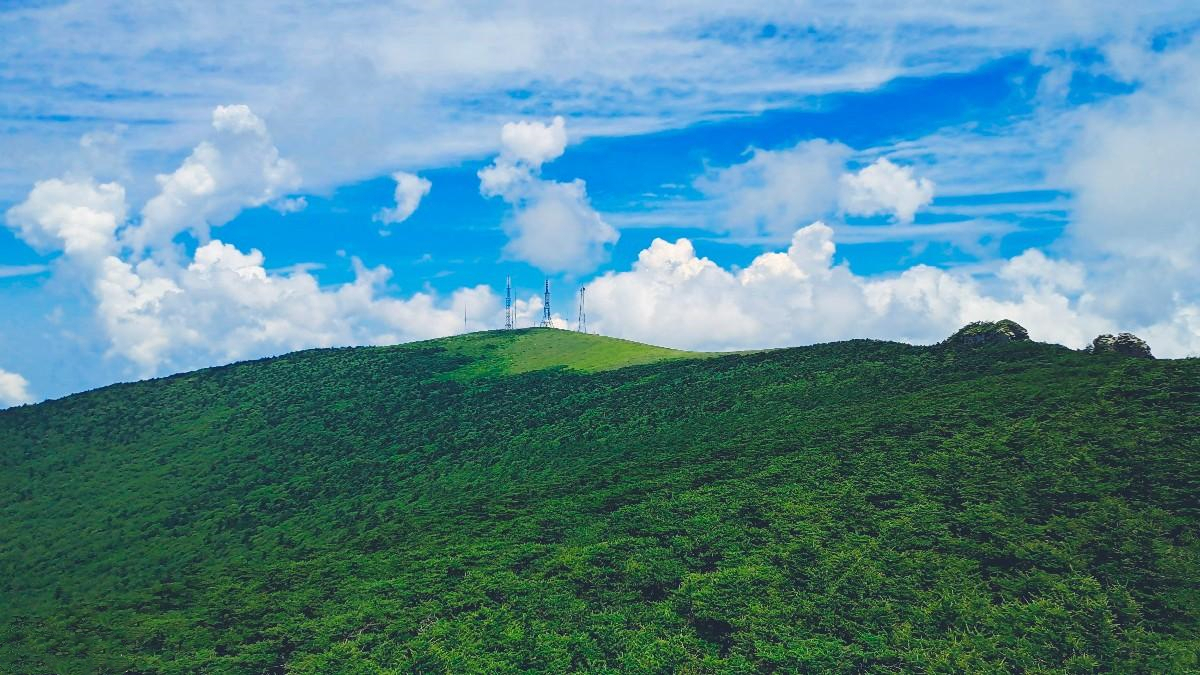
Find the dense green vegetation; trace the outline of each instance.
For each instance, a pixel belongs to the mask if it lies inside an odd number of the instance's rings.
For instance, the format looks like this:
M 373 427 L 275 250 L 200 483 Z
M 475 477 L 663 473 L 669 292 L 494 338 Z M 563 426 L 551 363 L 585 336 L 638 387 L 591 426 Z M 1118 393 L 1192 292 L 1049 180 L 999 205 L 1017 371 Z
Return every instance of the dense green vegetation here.
M 1039 343 L 921 347 L 866 340 L 704 359 L 565 332 L 535 331 L 484 334 L 398 347 L 317 350 L 105 389 L 0 413 L 0 673 L 675 672 L 1196 672 L 1200 626 L 1200 363 L 1089 355 Z M 561 369 L 537 352 L 538 341 L 555 345 Z

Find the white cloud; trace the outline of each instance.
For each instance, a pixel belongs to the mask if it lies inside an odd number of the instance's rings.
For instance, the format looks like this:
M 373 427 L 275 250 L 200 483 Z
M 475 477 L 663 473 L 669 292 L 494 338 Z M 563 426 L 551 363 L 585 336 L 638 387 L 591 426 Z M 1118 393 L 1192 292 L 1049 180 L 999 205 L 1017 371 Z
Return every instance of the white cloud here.
M 36 400 L 30 391 L 28 381 L 19 374 L 0 369 L 0 407 L 14 406 L 31 403 Z
M 1179 50 L 1163 54 L 1127 53 L 1117 60 L 1118 67 L 1143 80 L 1141 90 L 1084 112 L 1082 135 L 1068 157 L 1065 177 L 1075 194 L 1073 219 L 1067 233 L 1081 246 L 1092 251 L 1139 260 L 1141 265 L 1164 263 L 1180 271 L 1196 270 L 1200 254 L 1200 216 L 1195 205 L 1200 182 L 1200 134 L 1196 131 L 1200 113 L 1200 40 Z
M 1131 324 L 1096 312 L 1090 302 L 1086 272 L 1078 263 L 1050 259 L 1039 250 L 1030 250 L 1003 263 L 994 273 L 973 275 L 920 265 L 893 276 L 869 277 L 856 275 L 845 265 L 834 264 L 833 230 L 821 222 L 797 230 L 787 250 L 762 254 L 743 270 L 728 269 L 697 255 L 691 242 L 684 238 L 672 243 L 657 238 L 629 271 L 607 273 L 588 283 L 589 319 L 604 334 L 684 348 L 703 349 L 742 349 L 869 337 L 924 343 L 936 342 L 972 320 L 1011 318 L 1028 327 L 1034 339 L 1082 348 L 1098 333 L 1125 330 L 1161 337 L 1160 344 L 1151 343 L 1159 356 L 1182 356 L 1200 350 L 1200 334 L 1193 330 L 1200 322 L 1200 307 L 1185 303 L 1147 323 Z
M 549 126 L 535 122 L 525 121 L 507 123 L 502 127 L 501 136 L 502 155 L 515 161 L 526 163 L 534 169 L 540 168 L 543 163 L 554 160 L 564 153 L 567 141 L 564 117 L 556 115 Z
M 911 223 L 917 210 L 933 201 L 934 183 L 926 178 L 914 178 L 912 167 L 900 167 L 883 157 L 857 172 L 841 175 L 838 200 L 841 211 L 848 214 L 866 216 L 890 214 L 902 224 Z
M 513 212 L 503 225 L 509 241 L 504 250 L 507 257 L 528 262 L 549 272 L 584 272 L 592 270 L 607 259 L 609 246 L 618 240 L 620 234 L 593 209 L 588 198 L 584 181 L 558 182 L 540 178 L 540 169 L 543 163 L 562 156 L 567 140 L 564 120 L 557 116 L 551 123 L 521 122 L 504 124 L 501 135 L 501 152 L 492 164 L 478 172 L 481 194 L 488 197 L 500 197 L 511 205 Z
M 583 180 L 578 179 L 568 183 L 549 181 L 535 181 L 527 185 L 515 202 L 512 217 L 504 223 L 504 229 L 510 240 L 503 251 L 511 258 L 528 262 L 541 269 L 553 272 L 580 272 L 594 269 L 608 259 L 608 247 L 616 242 L 619 235 L 590 205 Z
M 565 150 L 567 139 L 564 119 L 557 115 L 550 124 L 528 121 L 511 122 L 504 124 L 501 130 L 501 147 L 499 155 L 492 164 L 479 172 L 481 194 L 490 197 L 518 194 L 521 188 L 534 181 L 543 164 L 561 156 Z
M 731 166 L 713 169 L 695 181 L 695 187 L 716 203 L 721 218 L 715 223 L 715 229 L 746 235 L 760 234 L 784 236 L 803 224 L 825 216 L 835 210 L 838 191 L 838 178 L 852 151 L 844 145 L 819 139 L 801 142 L 791 148 L 780 150 L 752 149 L 748 160 Z
M 845 173 L 845 167 L 854 150 L 842 144 L 821 139 L 802 141 L 792 147 L 778 150 L 750 149 L 748 160 L 731 166 L 711 168 L 694 182 L 694 186 L 705 195 L 709 203 L 704 205 L 709 211 L 715 207 L 718 216 L 695 224 L 744 236 L 782 237 L 790 233 L 802 224 L 839 213 L 864 216 L 891 214 L 902 225 L 910 224 L 917 210 L 932 201 L 934 185 L 928 178 L 915 178 L 911 167 L 897 165 L 882 157 L 855 173 Z
M 281 145 L 318 189 L 380 175 L 397 165 L 430 165 L 487 152 L 497 121 L 524 115 L 565 113 L 580 135 L 621 134 L 680 127 L 714 117 L 795 106 L 827 92 L 868 90 L 897 77 L 968 71 L 1004 55 L 1053 52 L 1106 42 L 1111 36 L 1151 35 L 1195 23 L 1197 11 L 1187 3 L 978 3 L 948 7 L 941 2 L 867 3 L 848 14 L 845 5 L 771 1 L 739 4 L 671 1 L 659 3 L 494 3 L 490 5 L 323 3 L 302 6 L 277 0 L 262 0 L 234 15 L 206 3 L 146 5 L 133 15 L 114 4 L 74 1 L 19 7 L 0 14 L 0 62 L 19 72 L 37 74 L 36 82 L 5 91 L 12 107 L 30 114 L 12 124 L 13 135 L 0 159 L 0 200 L 16 198 L 37 177 L 63 173 L 66 148 L 100 119 L 129 121 L 130 156 L 157 171 L 193 138 L 199 124 L 192 107 L 239 99 L 266 114 Z M 253 41 L 240 38 L 244 25 L 260 27 Z M 96 92 L 146 92 L 135 96 L 94 96 Z M 57 113 L 55 121 L 28 120 Z
M 93 257 L 109 253 L 114 250 L 116 229 L 124 222 L 126 210 L 124 189 L 117 183 L 96 184 L 93 180 L 64 181 L 57 178 L 37 182 L 24 201 L 9 209 L 6 215 L 7 224 L 25 241 L 41 251 L 64 250 L 68 255 Z
M 407 172 L 399 171 L 391 175 L 396 184 L 394 195 L 396 206 L 389 208 L 384 208 L 376 214 L 375 219 L 386 224 L 393 224 L 402 222 L 409 218 L 418 207 L 422 198 L 430 192 L 432 184 L 429 180 Z
M 269 204 L 270 208 L 282 214 L 298 213 L 303 211 L 309 206 L 306 197 L 301 196 L 299 197 L 279 199 Z
M 0 265 L 0 278 L 8 278 L 37 275 L 47 272 L 50 268 L 46 265 L 40 264 L 30 264 L 28 265 Z
M 317 346 L 391 343 L 453 334 L 463 329 L 463 308 L 467 310 L 472 331 L 493 326 L 500 306 L 498 297 L 486 286 L 460 289 L 444 299 L 430 293 L 418 293 L 404 300 L 383 295 L 390 272 L 386 267 L 368 268 L 355 260 L 355 281 L 331 288 L 321 288 L 316 278 L 303 269 L 282 275 L 265 270 L 263 254 L 257 250 L 246 252 L 216 239 L 198 248 L 186 266 L 175 266 L 152 260 L 131 264 L 110 256 L 96 282 L 98 311 L 112 342 L 112 352 L 134 362 L 142 374 L 177 370 Z
M 273 203 L 294 180 L 291 164 L 278 156 L 263 121 L 243 106 L 227 106 L 213 112 L 215 140 L 202 142 L 174 173 L 158 178 L 163 190 L 145 206 L 141 223 L 125 223 L 125 191 L 117 183 L 54 179 L 37 183 L 24 201 L 8 211 L 7 222 L 21 237 L 45 250 L 63 250 L 63 268 L 85 283 L 96 304 L 96 316 L 109 344 L 108 353 L 130 363 L 137 375 L 152 375 L 316 346 L 394 343 L 461 332 L 465 309 L 471 331 L 492 327 L 499 321 L 500 302 L 488 286 L 461 288 L 444 297 L 428 291 L 405 298 L 388 297 L 385 289 L 391 273 L 385 266 L 369 268 L 354 258 L 355 281 L 323 288 L 305 265 L 295 265 L 284 271 L 269 271 L 260 250 L 243 251 L 217 239 L 200 244 L 189 257 L 170 242 L 183 227 L 198 230 L 225 221 L 243 207 Z M 120 250 L 119 239 L 134 243 L 132 257 Z M 14 392 L 17 381 L 13 375 L 3 382 Z M 139 256 L 143 246 L 149 246 L 150 256 Z
M 140 224 L 125 231 L 125 241 L 136 253 L 148 248 L 163 248 L 178 234 L 189 229 L 202 241 L 207 239 L 210 226 L 219 226 L 231 219 L 244 208 L 272 203 L 300 186 L 300 178 L 294 163 L 281 158 L 262 120 L 245 105 L 216 106 L 212 115 L 212 138 L 199 143 L 174 173 L 156 176 L 160 191 L 144 205 Z

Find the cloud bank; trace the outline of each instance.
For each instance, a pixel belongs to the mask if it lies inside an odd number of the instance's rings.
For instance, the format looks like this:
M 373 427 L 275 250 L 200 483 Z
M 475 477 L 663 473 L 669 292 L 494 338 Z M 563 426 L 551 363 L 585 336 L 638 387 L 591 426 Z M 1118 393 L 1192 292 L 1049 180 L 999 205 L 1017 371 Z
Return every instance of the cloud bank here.
M 696 254 L 693 243 L 684 237 L 673 242 L 657 239 L 641 253 L 631 270 L 606 273 L 588 283 L 589 321 L 604 334 L 691 349 L 729 350 L 789 346 L 857 337 L 883 338 L 916 343 L 935 343 L 969 321 L 1010 318 L 1027 327 L 1034 339 L 1081 348 L 1099 333 L 1135 328 L 1164 356 L 1181 356 L 1200 351 L 1200 305 L 1182 302 L 1173 313 L 1147 324 L 1124 324 L 1102 314 L 1087 290 L 1088 277 L 1082 264 L 1051 259 L 1034 248 L 1004 262 L 988 275 L 957 273 L 919 264 L 898 274 L 876 277 L 855 275 L 847 265 L 835 263 L 834 230 L 820 221 L 796 230 L 786 250 L 761 254 L 743 269 L 727 268 Z

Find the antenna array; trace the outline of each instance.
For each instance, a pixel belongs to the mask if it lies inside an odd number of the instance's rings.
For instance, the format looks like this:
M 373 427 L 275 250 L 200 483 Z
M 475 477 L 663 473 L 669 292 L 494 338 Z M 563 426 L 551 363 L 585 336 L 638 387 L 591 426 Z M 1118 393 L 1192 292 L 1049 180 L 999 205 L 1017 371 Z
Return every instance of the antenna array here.
M 513 329 L 512 292 L 511 276 L 508 276 L 506 282 L 505 315 L 505 329 L 509 330 Z
M 539 327 L 552 328 L 553 324 L 551 316 L 550 297 L 550 287 L 549 280 L 546 278 L 545 285 L 544 296 L 543 313 L 542 320 Z
M 586 286 L 581 286 L 579 292 L 578 316 L 577 323 L 577 331 L 583 333 L 587 333 L 587 322 L 585 300 Z

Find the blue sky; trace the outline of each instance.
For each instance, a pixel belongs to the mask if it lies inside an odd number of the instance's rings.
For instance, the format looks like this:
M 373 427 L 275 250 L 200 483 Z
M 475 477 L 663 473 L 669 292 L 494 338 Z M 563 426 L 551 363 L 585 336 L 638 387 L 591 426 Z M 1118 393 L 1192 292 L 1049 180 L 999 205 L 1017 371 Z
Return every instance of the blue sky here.
M 549 5 L 451 10 L 412 5 L 266 3 L 238 12 L 168 3 L 129 9 L 115 3 L 38 2 L 0 8 L 0 263 L 0 405 L 19 404 L 107 384 L 314 346 L 392 343 L 462 332 L 501 326 L 504 277 L 513 277 L 521 326 L 540 317 L 539 287 L 550 277 L 562 326 L 573 323 L 575 289 L 589 285 L 589 324 L 603 333 L 685 348 L 736 349 L 869 337 L 931 343 L 968 320 L 1009 317 L 1026 324 L 1035 338 L 1081 348 L 1098 333 L 1132 329 L 1168 358 L 1200 354 L 1200 230 L 1191 205 L 1199 185 L 1200 53 L 1194 36 L 1200 13 L 1179 2 L 1144 8 L 1058 4 L 944 11 L 937 6 L 688 4 L 638 12 L 622 3 L 580 10 Z

